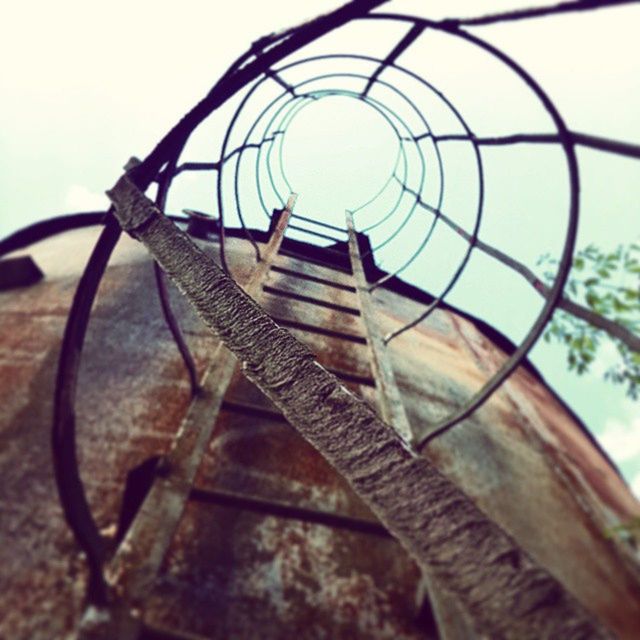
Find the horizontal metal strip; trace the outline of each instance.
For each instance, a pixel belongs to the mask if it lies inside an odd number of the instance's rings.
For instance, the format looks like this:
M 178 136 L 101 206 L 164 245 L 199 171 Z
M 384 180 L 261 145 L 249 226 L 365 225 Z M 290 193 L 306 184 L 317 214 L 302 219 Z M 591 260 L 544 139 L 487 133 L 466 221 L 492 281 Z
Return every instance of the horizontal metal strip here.
M 288 291 L 267 285 L 263 285 L 263 291 L 272 295 L 288 298 L 320 306 L 337 311 L 350 314 L 356 316 L 360 316 L 360 310 L 354 307 L 349 307 L 309 296 Z
M 305 228 L 297 225 L 289 224 L 288 229 L 295 230 L 299 232 L 305 233 L 331 241 L 335 243 L 341 242 L 341 239 L 334 237 L 316 230 L 310 229 Z
M 311 218 L 295 213 L 290 217 L 301 220 L 320 226 L 339 232 L 346 235 L 346 229 L 315 219 Z
M 271 314 L 272 319 L 281 326 L 300 330 L 345 340 L 361 344 L 367 344 L 367 340 L 362 336 L 340 332 L 300 322 L 279 318 Z
M 252 405 L 226 400 L 222 402 L 221 409 L 224 410 L 242 414 L 265 418 L 274 421 L 288 423 L 283 414 L 277 411 L 264 408 L 256 405 Z
M 316 276 L 310 275 L 290 269 L 273 265 L 270 270 L 291 276 L 295 278 L 306 280 L 338 289 L 354 293 L 358 292 L 355 287 L 347 285 Z
M 334 528 L 345 529 L 350 531 L 389 538 L 393 536 L 378 522 L 339 514 L 334 512 L 297 506 L 278 501 L 265 499 L 232 492 L 193 487 L 190 494 L 190 499 L 198 502 L 240 509 L 257 513 L 318 524 Z
M 282 255 L 286 256 L 314 264 L 350 275 L 352 273 L 350 268 L 344 267 L 325 261 L 316 259 L 306 255 L 290 251 L 282 248 L 279 253 Z
M 365 386 L 376 387 L 376 383 L 374 378 L 362 376 L 332 368 L 326 367 L 324 368 L 338 378 L 347 382 L 358 384 Z

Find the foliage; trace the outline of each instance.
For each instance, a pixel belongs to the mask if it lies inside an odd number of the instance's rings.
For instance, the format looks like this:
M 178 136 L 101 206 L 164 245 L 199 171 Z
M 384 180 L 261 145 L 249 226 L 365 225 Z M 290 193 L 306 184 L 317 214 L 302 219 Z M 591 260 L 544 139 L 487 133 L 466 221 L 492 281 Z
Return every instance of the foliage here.
M 640 517 L 634 517 L 627 521 L 618 524 L 610 528 L 605 531 L 605 537 L 612 539 L 617 538 L 629 542 L 636 549 L 640 538 Z
M 640 335 L 640 244 L 636 241 L 626 245 L 619 245 L 613 252 L 606 252 L 591 244 L 578 252 L 575 256 L 565 292 L 565 297 L 572 301 L 585 306 L 592 311 L 611 320 L 635 333 Z M 587 372 L 594 361 L 600 346 L 611 339 L 615 345 L 618 357 L 616 362 L 605 371 L 605 378 L 613 383 L 625 385 L 628 396 L 634 399 L 640 398 L 640 353 L 634 352 L 620 340 L 612 338 L 602 330 L 563 310 L 557 309 L 543 338 L 548 342 L 556 341 L 566 346 L 568 368 L 579 374 Z M 549 284 L 553 282 L 558 261 L 546 253 L 537 262 L 545 268 L 544 278 Z

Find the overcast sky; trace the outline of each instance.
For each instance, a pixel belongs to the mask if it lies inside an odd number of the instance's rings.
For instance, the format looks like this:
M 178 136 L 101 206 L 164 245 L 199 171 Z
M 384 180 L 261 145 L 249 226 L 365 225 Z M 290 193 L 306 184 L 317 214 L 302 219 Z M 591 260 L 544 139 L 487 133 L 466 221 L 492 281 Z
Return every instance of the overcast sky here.
M 176 2 L 39 0 L 11 5 L 0 26 L 0 237 L 35 220 L 62 213 L 105 208 L 104 189 L 111 187 L 130 155 L 143 156 L 211 86 L 235 57 L 258 37 L 337 7 L 335 1 L 261 3 L 245 0 L 225 4 L 193 0 Z M 503 48 L 539 81 L 572 129 L 640 143 L 640 69 L 637 40 L 640 6 L 628 6 L 580 15 L 569 15 L 475 29 L 474 33 Z M 397 147 L 388 122 L 378 112 L 348 98 L 329 98 L 304 109 L 291 125 L 284 148 L 288 179 L 301 195 L 299 212 L 340 223 L 345 208 L 372 193 L 394 159 Z M 566 221 L 566 170 L 561 156 L 553 149 L 518 148 L 486 151 L 487 205 L 481 237 L 532 266 L 540 253 L 558 251 Z M 478 135 L 551 130 L 548 119 L 530 94 L 495 62 L 451 38 L 427 33 L 398 61 L 434 83 L 455 101 Z M 531 356 L 545 376 L 594 431 L 640 495 L 640 411 L 621 391 L 600 381 L 613 350 L 605 348 L 591 375 L 578 378 L 566 372 L 563 351 L 541 343 Z M 609 249 L 640 234 L 640 162 L 581 149 L 582 207 L 578 247 L 592 242 Z M 453 293 L 451 301 L 488 320 L 516 341 L 521 339 L 536 315 L 541 301 L 522 281 L 479 254 Z M 448 185 L 443 209 L 462 225 L 470 224 L 477 184 L 468 149 L 443 150 Z M 369 24 L 350 27 L 308 53 L 332 50 L 385 56 L 407 27 L 382 29 Z M 433 292 L 442 285 L 463 248 L 441 230 L 407 276 Z M 522 1 L 392 2 L 384 9 L 412 13 L 430 12 L 427 17 L 462 16 L 522 6 Z M 188 179 L 176 186 L 172 208 L 184 206 L 213 210 L 215 184 L 210 176 Z M 217 160 L 220 134 L 228 120 L 221 116 L 190 143 L 185 160 Z M 413 96 L 434 129 L 444 134 L 449 123 L 435 102 L 405 79 L 388 75 L 387 80 Z M 426 218 L 378 256 L 388 270 L 403 263 L 425 231 Z M 437 198 L 433 150 L 426 145 L 426 199 Z M 396 107 L 418 132 L 421 122 L 397 103 Z M 390 93 L 378 88 L 371 96 L 393 103 Z M 359 223 L 375 220 L 375 211 L 362 211 Z M 358 73 L 358 68 L 337 65 L 335 71 Z M 339 87 L 357 90 L 356 81 Z M 287 78 L 292 82 L 298 79 L 293 70 Z

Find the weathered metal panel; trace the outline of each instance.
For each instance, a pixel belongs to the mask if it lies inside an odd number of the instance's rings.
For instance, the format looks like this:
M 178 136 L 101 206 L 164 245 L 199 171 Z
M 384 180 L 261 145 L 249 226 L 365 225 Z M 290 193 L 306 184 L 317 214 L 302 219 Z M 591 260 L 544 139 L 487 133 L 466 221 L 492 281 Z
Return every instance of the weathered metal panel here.
M 610 638 L 610 634 L 584 609 L 550 573 L 537 564 L 495 522 L 482 513 L 468 496 L 437 470 L 428 459 L 415 453 L 372 409 L 355 397 L 318 363 L 311 350 L 280 327 L 228 277 L 226 273 L 153 205 L 125 175 L 109 193 L 114 203 L 116 217 L 124 228 L 134 229 L 135 234 L 190 301 L 198 315 L 238 358 L 246 375 L 270 397 L 298 432 L 316 448 L 347 481 L 419 564 L 461 602 L 477 629 L 497 637 L 513 638 L 564 637 Z
M 419 575 L 393 541 L 342 531 L 335 531 L 323 526 L 255 515 L 229 508 L 189 509 L 150 605 L 152 620 L 173 626 L 184 625 L 184 610 L 189 607 L 192 629 L 211 638 L 324 638 L 429 638 L 421 628 L 415 596 Z
M 179 531 L 203 530 L 203 539 L 178 534 L 159 587 L 171 581 L 174 553 L 190 558 L 190 564 L 180 563 L 180 580 L 191 586 L 205 578 L 198 591 L 174 590 L 175 600 L 151 607 L 150 619 L 190 629 L 225 638 L 225 629 L 235 629 L 239 637 L 255 637 L 255 629 L 264 624 L 264 637 L 289 637 L 291 627 L 314 629 L 334 637 L 427 637 L 416 622 L 418 570 L 393 541 L 370 542 L 370 536 L 253 515 L 241 516 L 248 523 L 243 535 L 229 528 L 229 508 L 196 506 Z M 0 622 L 0 636 L 28 639 L 63 637 L 77 622 L 82 608 L 85 568 L 62 518 L 51 475 L 49 433 L 57 348 L 76 281 L 95 231 L 86 230 L 54 238 L 28 250 L 38 262 L 48 262 L 45 281 L 32 288 L 3 294 L 0 312 L 4 327 L 0 393 L 7 393 L 0 420 L 8 447 L 0 456 L 5 492 L 1 537 L 13 544 L 3 546 L 1 610 L 12 612 Z M 127 471 L 148 457 L 166 451 L 189 402 L 189 388 L 183 366 L 164 323 L 154 294 L 152 265 L 145 252 L 126 236 L 121 242 L 101 288 L 87 336 L 78 394 L 78 444 L 82 473 L 96 518 L 103 529 L 113 531 Z M 284 423 L 223 410 L 209 453 L 196 482 L 366 518 L 373 517 L 323 459 Z M 171 296 L 200 370 L 214 341 L 173 291 Z M 355 345 L 335 339 L 335 360 L 326 355 L 326 362 L 369 375 L 368 365 L 351 352 Z M 269 401 L 237 373 L 227 399 L 273 408 Z M 231 270 L 248 275 L 252 264 L 248 243 L 229 240 Z M 222 625 L 220 588 L 233 583 L 233 602 Z M 271 581 L 280 566 L 282 587 L 300 593 L 282 608 L 282 594 Z M 321 588 L 318 592 L 303 581 L 296 561 L 317 575 Z M 215 600 L 202 620 L 197 616 L 198 594 L 207 593 Z M 209 560 L 222 557 L 228 560 L 212 572 L 222 580 L 213 584 L 201 567 L 213 570 Z M 206 539 L 210 527 L 219 528 L 220 537 Z M 373 399 L 371 387 L 352 384 L 353 389 L 361 388 Z M 229 566 L 232 558 L 241 558 L 246 566 Z M 268 625 L 261 612 L 273 613 Z M 357 563 L 352 547 L 362 550 Z M 14 354 L 27 353 L 17 364 Z M 290 551 L 284 542 L 296 539 Z M 250 567 L 259 567 L 252 581 Z M 354 554 L 352 565 L 342 561 Z
M 548 567 L 585 605 L 608 623 L 623 638 L 635 638 L 640 624 L 640 587 L 638 559 L 624 542 L 606 537 L 609 527 L 640 513 L 640 504 L 575 421 L 538 380 L 521 368 L 481 410 L 428 445 L 426 453 L 432 460 L 544 566 Z M 416 430 L 428 431 L 428 426 L 462 404 L 496 369 L 505 357 L 469 320 L 441 311 L 435 318 L 390 342 L 400 387 Z M 385 290 L 375 292 L 383 319 L 389 332 L 415 314 L 420 305 Z M 415 402 L 421 395 L 425 402 Z
M 234 637 L 251 637 L 250 629 L 264 623 L 265 637 L 323 637 L 424 637 L 415 623 L 418 570 L 394 543 L 313 525 L 243 514 L 231 508 L 193 505 L 178 532 L 152 600 L 152 620 L 215 636 L 222 628 Z M 640 594 L 632 554 L 602 534 L 607 527 L 640 511 L 638 503 L 570 416 L 538 380 L 522 370 L 475 416 L 430 445 L 427 454 L 543 565 L 547 566 L 587 606 L 625 637 L 632 638 L 639 616 Z M 79 615 L 86 572 L 58 508 L 49 459 L 51 404 L 58 346 L 73 291 L 96 231 L 88 229 L 51 238 L 28 250 L 45 273 L 45 280 L 29 288 L 0 293 L 0 476 L 3 480 L 0 559 L 1 609 L 0 636 L 29 639 L 64 637 Z M 127 470 L 147 457 L 165 451 L 189 403 L 189 387 L 181 361 L 167 331 L 154 295 L 152 266 L 142 247 L 123 237 L 102 285 L 85 348 L 77 405 L 80 459 L 91 503 L 101 527 L 114 525 Z M 282 421 L 223 409 L 196 483 L 364 517 L 372 516 L 328 465 Z M 458 405 L 484 381 L 502 354 L 469 321 L 437 311 L 427 323 L 391 342 L 395 371 L 410 421 L 417 432 Z M 367 346 L 297 329 L 292 331 L 314 350 L 325 365 L 370 378 Z M 205 366 L 213 340 L 173 290 L 172 299 L 199 368 Z M 391 330 L 420 311 L 421 306 L 390 291 L 375 292 L 384 330 Z M 347 274 L 279 255 L 277 265 L 347 285 L 353 281 Z M 247 277 L 254 263 L 249 243 L 230 237 L 227 248 L 232 273 Z M 270 402 L 236 373 L 227 399 L 274 410 Z M 272 280 L 317 297 L 325 286 L 271 272 Z M 313 306 L 304 318 L 326 328 L 338 328 L 337 311 Z M 280 310 L 297 318 L 304 303 L 279 297 Z M 347 305 L 352 293 L 327 287 L 327 299 Z M 367 385 L 351 385 L 374 404 L 376 391 Z M 356 315 L 342 322 L 358 323 Z

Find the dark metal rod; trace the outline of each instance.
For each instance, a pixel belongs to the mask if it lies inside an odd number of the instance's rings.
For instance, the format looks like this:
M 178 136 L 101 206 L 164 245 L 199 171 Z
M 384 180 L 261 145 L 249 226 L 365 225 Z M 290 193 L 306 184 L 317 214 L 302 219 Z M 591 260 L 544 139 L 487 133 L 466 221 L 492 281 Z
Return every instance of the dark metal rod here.
M 351 271 L 350 267 L 344 267 L 340 265 L 315 258 L 286 249 L 281 249 L 280 254 L 289 257 L 305 262 L 318 265 L 319 266 L 351 275 Z
M 178 175 L 183 172 L 190 171 L 215 171 L 219 170 L 220 163 L 216 162 L 185 162 L 176 167 L 173 173 L 174 177 Z
M 549 97 L 530 75 L 511 58 L 485 41 L 465 32 L 457 32 L 457 35 L 466 39 L 492 54 L 513 70 L 537 96 L 556 126 L 567 163 L 570 191 L 567 231 L 556 277 L 542 310 L 524 339 L 516 350 L 503 364 L 490 380 L 457 412 L 436 426 L 419 444 L 420 451 L 431 441 L 458 424 L 481 406 L 493 393 L 515 370 L 524 359 L 543 331 L 561 298 L 571 265 L 577 232 L 579 213 L 579 169 L 571 135 L 558 111 Z
M 331 224 L 324 221 L 309 218 L 299 214 L 292 214 L 292 218 L 298 219 L 339 232 L 346 234 L 347 233 L 345 229 Z
M 193 357 L 183 336 L 176 318 L 171 307 L 169 294 L 162 270 L 154 260 L 154 271 L 159 299 L 164 317 L 167 325 L 171 333 L 187 370 L 192 395 L 197 394 L 200 388 L 197 370 Z
M 273 409 L 269 409 L 260 406 L 250 405 L 229 400 L 224 400 L 221 405 L 221 409 L 231 412 L 258 417 L 277 422 L 288 423 L 283 414 Z
M 559 308 L 606 332 L 613 337 L 623 342 L 633 351 L 640 352 L 640 337 L 635 334 L 625 327 L 593 311 L 586 306 L 575 303 L 564 297 L 557 303 Z M 477 239 L 475 243 L 475 247 L 521 275 L 541 296 L 545 297 L 549 296 L 550 288 L 537 277 L 535 273 L 524 264 L 489 244 Z M 464 239 L 469 242 L 471 237 L 464 229 L 440 211 L 442 221 Z
M 307 324 L 303 322 L 280 318 L 272 314 L 271 317 L 279 326 L 300 330 L 305 332 L 314 333 L 352 342 L 365 345 L 367 344 L 366 338 L 362 336 L 325 328 L 320 326 Z
M 274 271 L 293 277 L 310 281 L 353 293 L 356 293 L 356 288 L 352 286 L 343 284 L 338 282 L 315 276 L 278 266 L 274 265 L 270 268 Z
M 227 491 L 194 487 L 190 494 L 190 499 L 199 502 L 219 506 L 239 509 L 256 513 L 301 521 L 349 531 L 388 538 L 392 538 L 391 534 L 379 522 L 345 515 L 325 510 L 298 506 L 283 502 Z
M 610 153 L 640 159 L 640 145 L 625 142 L 578 132 L 570 131 L 569 133 L 575 144 Z M 507 136 L 493 137 L 474 137 L 475 142 L 482 146 L 497 146 L 523 143 L 540 144 L 560 144 L 561 140 L 557 134 L 550 133 L 548 134 L 515 134 Z M 445 135 L 431 136 L 439 142 L 454 141 L 471 141 L 470 137 L 463 134 L 449 134 Z
M 374 378 L 370 377 L 363 376 L 353 373 L 329 367 L 325 367 L 327 371 L 328 371 L 337 377 L 347 382 L 375 388 L 376 384 Z
M 377 80 L 380 74 L 400 56 L 407 48 L 411 46 L 416 39 L 421 35 L 425 28 L 422 24 L 414 24 L 407 33 L 392 50 L 370 77 L 363 92 L 361 93 L 361 97 L 366 97 L 368 93 Z
M 315 230 L 309 229 L 295 225 L 289 225 L 289 229 L 293 229 L 294 230 L 312 235 L 329 240 L 335 242 L 342 242 L 344 241 Z
M 273 80 L 285 89 L 290 94 L 295 97 L 296 95 L 294 88 L 289 84 L 282 79 L 273 69 L 269 69 L 265 71 L 265 75 Z
M 172 308 L 169 292 L 161 269 L 158 264 L 154 261 L 154 271 L 157 290 L 164 318 L 184 363 L 189 378 L 192 396 L 196 395 L 200 388 L 197 369 L 193 357 L 183 336 L 177 319 Z M 159 178 L 157 194 L 155 202 L 159 209 L 164 212 L 166 205 L 167 195 L 173 179 L 178 158 L 175 157 L 169 162 Z
M 603 151 L 629 157 L 640 159 L 640 145 L 633 144 L 578 132 L 570 132 L 576 144 Z
M 356 316 L 360 316 L 360 311 L 356 308 L 342 305 L 310 296 L 305 295 L 284 290 L 264 284 L 263 289 L 265 292 L 275 296 L 286 297 L 295 300 L 327 308 Z
M 579 0 L 560 3 L 555 5 L 534 7 L 470 18 L 457 19 L 459 18 L 445 19 L 439 23 L 443 25 L 456 27 L 460 26 L 482 26 L 501 22 L 521 20 L 559 14 L 563 13 L 599 9 L 613 7 L 619 5 L 629 4 L 637 2 L 637 0 Z

